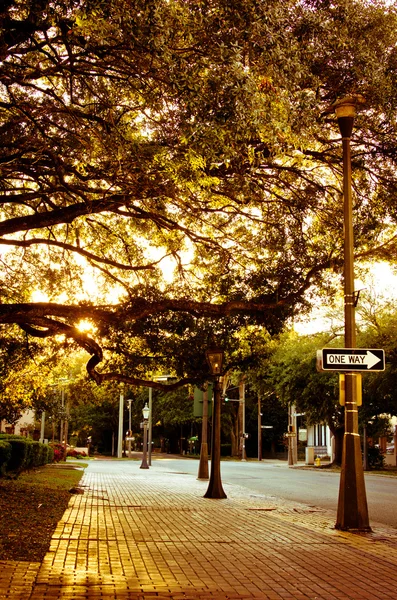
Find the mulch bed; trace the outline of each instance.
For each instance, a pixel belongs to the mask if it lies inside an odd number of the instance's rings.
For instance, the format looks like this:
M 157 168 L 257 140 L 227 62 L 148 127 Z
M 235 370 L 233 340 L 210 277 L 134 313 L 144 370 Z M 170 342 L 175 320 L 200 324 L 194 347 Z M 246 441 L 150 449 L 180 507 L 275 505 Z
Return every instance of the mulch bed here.
M 56 489 L 40 485 L 25 484 L 15 480 L 0 479 L 0 560 L 7 560 L 37 562 L 42 561 L 49 547 L 51 538 L 57 525 L 68 505 L 71 495 L 69 491 L 62 489 Z

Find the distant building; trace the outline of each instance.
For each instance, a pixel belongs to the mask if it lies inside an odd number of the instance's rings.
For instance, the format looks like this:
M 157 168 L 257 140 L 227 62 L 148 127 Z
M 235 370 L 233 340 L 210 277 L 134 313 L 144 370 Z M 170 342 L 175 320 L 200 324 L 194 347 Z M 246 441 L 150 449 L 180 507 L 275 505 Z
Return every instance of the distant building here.
M 307 427 L 307 447 L 311 447 L 314 448 L 314 456 L 329 456 L 332 461 L 334 457 L 333 443 L 332 438 L 333 437 L 328 426 L 324 424 L 316 424 Z
M 33 426 L 35 421 L 35 410 L 29 409 L 22 413 L 21 417 L 16 423 L 12 425 L 8 424 L 5 420 L 0 421 L 0 433 L 6 433 L 20 435 L 28 435 L 28 430 L 33 430 Z

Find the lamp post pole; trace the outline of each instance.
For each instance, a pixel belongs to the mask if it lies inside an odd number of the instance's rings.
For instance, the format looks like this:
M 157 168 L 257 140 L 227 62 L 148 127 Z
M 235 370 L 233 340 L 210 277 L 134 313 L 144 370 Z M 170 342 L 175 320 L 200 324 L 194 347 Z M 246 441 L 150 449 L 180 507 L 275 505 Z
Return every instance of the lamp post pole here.
M 153 391 L 152 387 L 149 387 L 149 407 L 148 430 L 148 463 L 150 467 L 152 463 L 151 461 L 152 457 L 152 437 L 153 423 L 152 418 L 153 396 Z
M 68 435 L 69 421 L 70 411 L 69 404 L 69 400 L 67 397 L 66 401 L 65 410 L 64 432 L 64 459 L 66 462 L 67 456 L 67 449 Z
M 120 389 L 119 412 L 119 421 L 118 434 L 118 438 L 117 457 L 122 459 L 122 453 L 123 431 L 123 424 L 124 402 L 124 384 L 122 381 L 120 384 Z
M 262 418 L 261 405 L 261 401 L 259 393 L 258 394 L 258 461 L 262 461 Z
M 129 422 L 128 441 L 128 455 L 130 459 L 132 458 L 131 445 L 131 437 L 132 433 L 131 428 L 131 411 L 132 399 L 128 399 L 127 402 L 128 402 L 129 418 Z
M 45 425 L 45 411 L 43 411 L 41 417 L 41 423 L 40 438 L 40 442 L 43 443 L 44 443 Z
M 240 400 L 239 408 L 241 411 L 242 435 L 241 454 L 241 461 L 246 461 L 246 453 L 245 446 L 246 442 L 245 423 L 245 384 L 242 380 L 239 385 L 239 402 Z
M 61 390 L 61 404 L 62 416 L 60 422 L 60 431 L 59 438 L 60 444 L 62 444 L 64 439 L 64 408 L 65 396 L 65 392 L 63 384 L 60 385 L 62 385 Z
M 356 380 L 353 373 L 345 373 L 345 428 L 337 516 L 335 528 L 343 530 L 353 529 L 363 531 L 370 531 L 365 485 L 361 452 L 360 437 L 358 431 L 358 417 Z M 344 302 L 345 348 L 356 348 L 354 273 L 354 249 L 352 207 L 351 166 L 350 141 L 354 122 L 356 102 L 353 98 L 346 98 L 335 103 L 334 107 L 342 137 L 343 155 L 344 232 Z
M 143 448 L 143 453 L 142 462 L 140 466 L 141 469 L 149 469 L 149 466 L 147 460 L 147 434 L 148 426 L 149 408 L 147 404 L 148 403 L 146 403 L 142 411 L 143 415 L 143 427 L 144 431 Z
M 211 459 L 210 478 L 208 488 L 204 496 L 205 498 L 220 499 L 227 497 L 222 486 L 220 469 L 221 443 L 221 414 L 220 391 L 220 378 L 222 371 L 222 365 L 224 353 L 221 349 L 207 350 L 207 360 L 210 366 L 212 374 L 214 378 L 214 398 L 213 413 Z
M 202 479 L 209 480 L 208 455 L 208 389 L 208 385 L 206 385 L 203 394 L 203 408 L 202 427 L 201 440 L 200 455 L 198 475 L 197 479 Z

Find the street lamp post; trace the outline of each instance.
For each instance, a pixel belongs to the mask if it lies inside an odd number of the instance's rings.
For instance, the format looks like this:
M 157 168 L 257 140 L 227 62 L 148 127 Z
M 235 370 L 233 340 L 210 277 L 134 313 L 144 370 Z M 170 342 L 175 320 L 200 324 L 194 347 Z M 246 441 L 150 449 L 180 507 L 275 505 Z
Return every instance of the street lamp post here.
M 44 443 L 45 425 L 45 411 L 43 411 L 41 416 L 41 420 L 40 439 L 40 443 Z
M 222 366 L 224 355 L 223 349 L 209 349 L 206 353 L 206 357 L 214 379 L 214 398 L 213 413 L 212 436 L 211 459 L 210 478 L 208 488 L 204 496 L 205 498 L 220 499 L 227 497 L 222 486 L 220 469 L 221 441 L 221 421 L 220 386 L 220 378 L 222 374 Z
M 257 404 L 258 412 L 258 461 L 262 461 L 262 418 L 261 405 L 261 401 L 259 393 L 258 394 L 258 406 Z
M 202 479 L 209 480 L 208 457 L 208 391 L 208 385 L 206 385 L 203 394 L 203 406 L 202 427 L 201 440 L 200 455 L 198 475 L 197 479 Z
M 129 417 L 129 421 L 128 440 L 128 455 L 130 459 L 132 458 L 131 445 L 131 438 L 132 434 L 131 427 L 131 413 L 132 399 L 128 399 L 127 401 L 128 405 Z
M 62 416 L 60 422 L 60 431 L 59 438 L 60 444 L 64 444 L 64 412 L 65 396 L 65 392 L 63 384 L 62 383 L 61 392 L 61 414 Z
M 342 468 L 341 473 L 337 517 L 335 528 L 343 530 L 353 529 L 363 531 L 370 531 L 365 485 L 361 453 L 360 437 L 358 431 L 358 417 L 356 380 L 353 373 L 345 373 L 345 430 L 343 442 Z M 356 348 L 355 301 L 354 278 L 354 252 L 352 205 L 350 141 L 353 128 L 356 105 L 363 102 L 362 98 L 349 97 L 338 101 L 333 105 L 342 137 L 343 155 L 344 232 L 344 304 L 345 348 Z
M 147 441 L 148 420 L 150 412 L 150 411 L 148 406 L 146 402 L 145 405 L 142 411 L 143 417 L 144 440 L 143 441 L 143 453 L 142 462 L 140 466 L 141 469 L 149 469 L 149 466 L 147 460 Z
M 123 424 L 124 402 L 124 384 L 122 381 L 120 384 L 120 389 L 119 412 L 118 434 L 118 438 L 117 457 L 122 459 L 122 454 L 123 432 Z
M 152 387 L 149 387 L 149 404 L 148 409 L 149 407 L 148 428 L 148 463 L 150 467 L 152 463 L 152 440 L 153 422 L 152 418 L 153 400 L 153 391 Z
M 246 453 L 245 446 L 246 442 L 245 421 L 245 384 L 242 380 L 239 385 L 239 409 L 241 412 L 241 424 L 242 428 L 241 439 L 241 461 L 246 462 Z

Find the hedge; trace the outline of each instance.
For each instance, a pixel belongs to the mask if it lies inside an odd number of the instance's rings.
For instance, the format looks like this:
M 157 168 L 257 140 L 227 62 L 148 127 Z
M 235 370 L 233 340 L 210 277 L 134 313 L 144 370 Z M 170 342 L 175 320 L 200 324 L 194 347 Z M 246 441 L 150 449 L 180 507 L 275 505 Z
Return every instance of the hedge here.
M 7 469 L 7 467 L 11 457 L 12 448 L 10 444 L 6 441 L 4 440 L 0 440 L 0 476 L 4 475 Z
M 8 463 L 7 470 L 10 471 L 20 471 L 24 469 L 29 467 L 30 444 L 27 439 L 18 438 L 11 438 L 6 441 L 11 445 L 12 449 L 11 457 Z
M 43 465 L 53 461 L 54 455 L 54 451 L 49 446 L 22 436 L 6 434 L 0 434 L 0 476 L 9 471 L 19 472 L 26 469 Z

